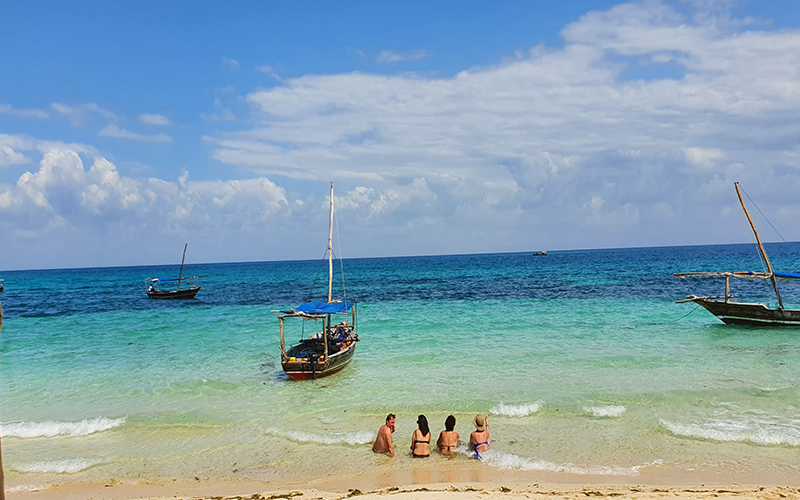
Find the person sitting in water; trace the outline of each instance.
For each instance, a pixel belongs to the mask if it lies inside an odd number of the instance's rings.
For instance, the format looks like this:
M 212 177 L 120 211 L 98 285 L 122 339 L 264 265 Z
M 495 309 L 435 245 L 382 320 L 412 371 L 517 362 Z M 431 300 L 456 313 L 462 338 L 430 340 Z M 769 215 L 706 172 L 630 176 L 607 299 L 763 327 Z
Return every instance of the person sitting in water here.
M 430 457 L 430 451 L 431 435 L 426 417 L 423 415 L 419 415 L 417 420 L 418 428 L 412 435 L 412 442 L 411 446 L 412 456 L 417 458 Z
M 480 453 L 488 451 L 489 447 L 490 437 L 488 421 L 488 417 L 485 418 L 481 415 L 477 415 L 473 421 L 473 425 L 476 427 L 476 431 L 473 431 L 470 436 L 470 448 L 474 453 L 475 458 L 480 459 Z
M 371 449 L 376 453 L 387 453 L 394 459 L 394 449 L 395 447 L 392 443 L 392 434 L 395 430 L 395 414 L 389 414 L 386 418 L 386 423 L 380 428 L 376 439 Z
M 457 419 L 451 415 L 446 418 L 445 425 L 446 429 L 440 432 L 437 442 L 438 451 L 442 454 L 451 456 L 455 454 L 455 448 L 459 441 L 459 434 L 453 430 Z

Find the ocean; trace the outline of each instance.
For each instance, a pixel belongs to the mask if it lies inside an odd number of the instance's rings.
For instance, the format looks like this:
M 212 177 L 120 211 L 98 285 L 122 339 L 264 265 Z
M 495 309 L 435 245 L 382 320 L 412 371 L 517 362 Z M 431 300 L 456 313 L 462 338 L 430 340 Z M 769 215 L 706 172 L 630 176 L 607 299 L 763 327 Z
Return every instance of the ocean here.
M 185 275 L 207 275 L 195 301 L 157 301 L 146 298 L 144 278 L 177 276 L 178 266 L 129 267 L 2 272 L 4 321 L 0 339 L 0 431 L 7 490 L 19 491 L 70 482 L 163 481 L 192 478 L 273 480 L 313 479 L 417 467 L 408 450 L 418 414 L 426 414 L 435 439 L 449 414 L 457 417 L 456 431 L 467 441 L 475 414 L 489 415 L 493 449 L 477 464 L 465 451 L 451 461 L 435 454 L 423 466 L 553 472 L 630 480 L 647 471 L 700 471 L 729 474 L 769 472 L 797 478 L 800 447 L 800 329 L 728 326 L 692 303 L 674 304 L 687 295 L 723 295 L 724 279 L 674 278 L 672 272 L 763 270 L 754 244 L 549 252 L 545 257 L 525 253 L 354 259 L 335 263 L 334 296 L 342 298 L 342 274 L 348 299 L 357 301 L 357 330 L 360 340 L 352 363 L 341 373 L 314 381 L 295 382 L 281 373 L 277 313 L 326 295 L 327 261 L 186 264 Z M 397 456 L 393 461 L 368 449 L 387 413 L 397 413 Z M 800 243 L 767 244 L 773 268 L 786 271 L 800 270 Z M 736 279 L 731 286 L 736 299 L 776 304 L 770 284 Z M 800 285 L 780 287 L 786 307 L 800 307 Z M 286 331 L 289 341 L 316 332 L 312 323 Z

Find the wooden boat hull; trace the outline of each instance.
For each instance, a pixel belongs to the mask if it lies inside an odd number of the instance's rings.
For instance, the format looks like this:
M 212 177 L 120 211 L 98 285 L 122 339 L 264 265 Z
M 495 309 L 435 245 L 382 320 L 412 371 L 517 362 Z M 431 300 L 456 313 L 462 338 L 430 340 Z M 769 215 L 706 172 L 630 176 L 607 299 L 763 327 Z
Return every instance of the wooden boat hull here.
M 322 361 L 317 361 L 316 370 L 307 359 L 299 359 L 292 361 L 288 357 L 282 360 L 282 367 L 287 376 L 295 380 L 309 380 L 324 377 L 335 373 L 347 366 L 352 359 L 355 351 L 355 342 L 346 349 Z
M 726 302 L 719 300 L 714 300 L 703 297 L 688 297 L 692 301 L 703 307 L 727 324 L 777 326 L 800 326 L 800 310 L 782 309 L 771 309 L 764 304 L 748 303 Z
M 194 299 L 197 293 L 203 287 L 190 287 L 188 288 L 179 290 L 163 291 L 147 291 L 148 297 L 152 299 Z

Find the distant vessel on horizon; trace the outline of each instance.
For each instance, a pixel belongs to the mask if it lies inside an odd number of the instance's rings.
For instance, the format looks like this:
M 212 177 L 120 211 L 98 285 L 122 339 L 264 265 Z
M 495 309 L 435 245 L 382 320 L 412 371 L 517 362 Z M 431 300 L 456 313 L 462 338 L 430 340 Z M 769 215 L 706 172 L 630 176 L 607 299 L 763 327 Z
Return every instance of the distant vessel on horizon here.
M 540 251 L 536 252 L 534 252 L 533 251 L 532 256 L 547 256 L 547 251 Z
M 186 251 L 188 246 L 188 242 L 185 246 L 180 270 L 178 278 L 174 279 L 148 278 L 144 281 L 147 288 L 147 296 L 152 299 L 193 299 L 202 288 L 198 285 L 198 281 L 202 276 L 182 277 L 182 273 L 184 266 Z M 160 290 L 160 283 L 178 282 L 176 290 Z M 181 289 L 181 282 L 188 280 L 190 285 Z
M 786 281 L 800 280 L 800 273 L 782 273 L 774 272 L 768 257 L 762 244 L 754 224 L 743 201 L 738 182 L 734 182 L 735 187 L 740 203 L 754 233 L 759 251 L 766 266 L 767 273 L 745 272 L 699 272 L 673 273 L 681 279 L 688 277 L 725 277 L 725 296 L 703 297 L 691 295 L 675 303 L 693 302 L 703 307 L 727 324 L 761 325 L 778 326 L 800 326 L 800 310 L 785 309 L 777 285 L 777 278 Z M 766 304 L 758 303 L 731 302 L 730 283 L 730 277 L 770 280 L 777 298 L 778 308 L 769 308 Z

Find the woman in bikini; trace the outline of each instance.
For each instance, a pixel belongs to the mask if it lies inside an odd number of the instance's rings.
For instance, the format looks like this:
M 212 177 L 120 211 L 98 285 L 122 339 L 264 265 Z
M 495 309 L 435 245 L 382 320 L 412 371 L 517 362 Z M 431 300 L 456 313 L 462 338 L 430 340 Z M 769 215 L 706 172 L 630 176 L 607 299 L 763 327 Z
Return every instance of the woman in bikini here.
M 441 432 L 437 441 L 437 445 L 438 449 L 441 454 L 451 456 L 455 454 L 455 448 L 459 441 L 459 434 L 453 430 L 457 419 L 451 415 L 446 418 L 445 424 L 446 430 Z
M 476 427 L 476 431 L 472 432 L 470 436 L 470 448 L 474 453 L 475 458 L 480 459 L 480 454 L 489 450 L 489 432 L 488 417 L 485 418 L 481 415 L 477 415 L 473 421 L 474 426 Z
M 414 431 L 412 438 L 412 442 L 411 446 L 412 456 L 417 458 L 430 457 L 430 449 L 431 435 L 426 417 L 420 414 L 417 421 L 418 425 L 418 429 Z

